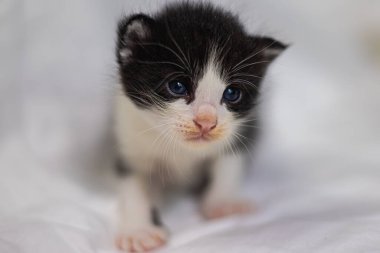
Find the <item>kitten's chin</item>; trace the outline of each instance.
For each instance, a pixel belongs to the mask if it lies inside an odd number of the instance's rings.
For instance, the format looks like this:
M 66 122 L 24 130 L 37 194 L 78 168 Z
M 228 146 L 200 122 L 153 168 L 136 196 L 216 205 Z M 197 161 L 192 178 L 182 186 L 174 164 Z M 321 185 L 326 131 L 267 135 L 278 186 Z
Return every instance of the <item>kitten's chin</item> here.
M 210 152 L 208 151 L 212 151 L 215 143 L 211 141 L 203 139 L 198 139 L 187 140 L 184 142 L 184 146 L 189 150 L 192 150 L 196 152 L 201 152 L 207 154 Z
M 227 131 L 223 128 L 217 127 L 212 130 L 208 132 L 204 131 L 200 131 L 197 129 L 189 127 L 185 129 L 178 129 L 177 133 L 180 138 L 182 146 L 188 149 L 198 151 L 204 152 L 213 151 L 217 150 L 219 146 L 227 136 Z
M 202 144 L 204 145 L 211 144 L 213 141 L 208 138 L 203 136 L 198 136 L 200 137 L 192 137 L 188 138 L 185 140 L 187 143 L 194 144 Z
M 187 137 L 182 141 L 182 145 L 191 150 L 204 152 L 208 153 L 214 151 L 218 143 L 218 140 L 214 139 L 210 138 L 212 137 L 200 136 L 196 136 L 198 137 Z

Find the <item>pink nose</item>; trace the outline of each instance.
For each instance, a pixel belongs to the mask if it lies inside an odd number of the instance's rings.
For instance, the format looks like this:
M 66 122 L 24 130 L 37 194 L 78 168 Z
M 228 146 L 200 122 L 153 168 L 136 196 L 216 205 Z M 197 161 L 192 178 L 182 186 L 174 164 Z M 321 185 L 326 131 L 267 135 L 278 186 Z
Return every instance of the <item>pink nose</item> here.
M 217 118 L 216 111 L 215 107 L 209 104 L 204 104 L 199 107 L 197 112 L 193 121 L 196 126 L 200 129 L 203 134 L 205 134 L 209 132 L 216 127 L 217 123 Z
M 216 122 L 202 121 L 198 121 L 194 120 L 194 124 L 201 130 L 201 132 L 205 134 L 209 132 L 216 127 Z

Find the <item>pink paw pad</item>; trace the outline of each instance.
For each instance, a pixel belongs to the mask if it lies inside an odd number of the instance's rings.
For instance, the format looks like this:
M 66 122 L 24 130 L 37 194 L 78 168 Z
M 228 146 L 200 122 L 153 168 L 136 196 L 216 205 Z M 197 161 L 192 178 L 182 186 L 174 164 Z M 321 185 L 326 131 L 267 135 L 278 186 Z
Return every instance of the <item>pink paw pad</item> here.
M 253 211 L 254 210 L 253 206 L 250 203 L 242 201 L 244 202 L 231 202 L 220 204 L 211 205 L 204 208 L 202 212 L 206 219 L 214 219 L 235 215 L 241 215 L 249 213 Z
M 121 234 L 116 238 L 115 243 L 118 249 L 125 252 L 146 252 L 154 250 L 162 246 L 166 243 L 167 237 L 166 232 L 162 229 L 153 227 L 151 228 L 145 228 Z

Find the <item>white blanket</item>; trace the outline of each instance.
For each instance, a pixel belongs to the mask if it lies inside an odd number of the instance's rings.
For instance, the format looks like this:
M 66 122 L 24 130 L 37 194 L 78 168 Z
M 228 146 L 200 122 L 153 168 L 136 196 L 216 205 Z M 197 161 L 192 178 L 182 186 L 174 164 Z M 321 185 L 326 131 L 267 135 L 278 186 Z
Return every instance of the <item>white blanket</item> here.
M 343 20 L 344 15 L 323 14 L 327 6 L 333 8 L 332 1 L 309 4 L 294 1 L 220 1 L 225 6 L 241 13 L 249 31 L 261 30 L 296 43 L 272 68 L 263 93 L 263 115 L 266 134 L 245 184 L 244 194 L 258 206 L 252 215 L 209 222 L 203 221 L 198 213 L 196 204 L 187 198 L 174 203 L 163 212 L 163 219 L 171 231 L 170 243 L 161 252 L 236 252 L 241 253 L 314 252 L 371 253 L 380 252 L 380 128 L 379 109 L 380 88 L 359 77 L 359 59 L 351 56 L 339 39 L 343 40 L 344 29 L 338 30 L 339 23 L 324 24 L 333 20 Z M 102 159 L 108 133 L 110 96 L 114 87 L 113 48 L 116 22 L 122 12 L 152 10 L 165 1 L 113 1 L 89 0 L 51 1 L 36 0 L 32 2 L 11 0 L 0 3 L 0 242 L 0 253 L 79 253 L 114 253 L 112 223 L 115 217 L 115 195 L 100 188 L 95 169 Z M 340 44 L 335 57 L 326 58 L 335 48 L 332 44 Z M 343 37 L 334 38 L 332 31 L 339 31 Z M 322 41 L 310 44 L 317 37 Z

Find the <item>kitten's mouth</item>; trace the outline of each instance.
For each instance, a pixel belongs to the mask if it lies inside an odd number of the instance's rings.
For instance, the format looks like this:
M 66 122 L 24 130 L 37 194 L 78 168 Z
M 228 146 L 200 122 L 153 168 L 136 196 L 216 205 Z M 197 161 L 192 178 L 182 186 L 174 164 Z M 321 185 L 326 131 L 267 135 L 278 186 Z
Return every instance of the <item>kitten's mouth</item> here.
M 198 143 L 196 144 L 203 143 L 210 143 L 219 139 L 223 137 L 225 135 L 224 134 L 223 130 L 219 128 L 209 132 L 204 132 L 198 131 L 200 132 L 195 132 L 195 131 L 190 133 L 184 134 L 184 140 L 190 143 Z
M 191 143 L 198 144 L 205 144 L 209 143 L 214 142 L 221 139 L 225 136 L 225 128 L 221 127 L 216 127 L 210 130 L 195 129 L 192 125 L 183 129 L 180 128 L 179 131 L 183 137 L 183 140 L 191 144 Z
M 194 142 L 206 142 L 211 141 L 209 137 L 205 135 L 201 134 L 197 135 L 199 136 L 195 136 L 186 138 L 187 141 Z
M 221 136 L 213 133 L 204 133 L 200 132 L 200 133 L 189 135 L 188 134 L 185 138 L 185 140 L 191 143 L 209 143 L 214 141 L 216 140 Z

